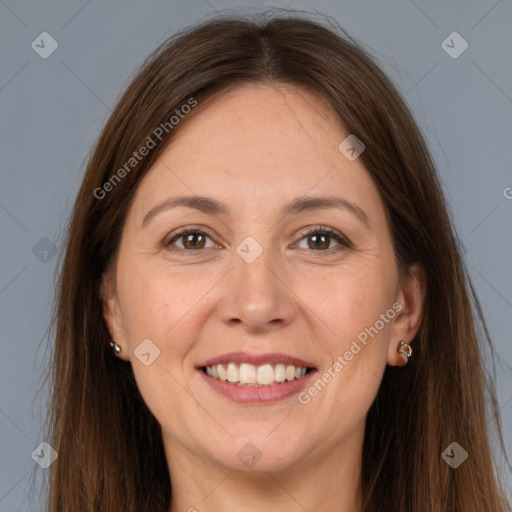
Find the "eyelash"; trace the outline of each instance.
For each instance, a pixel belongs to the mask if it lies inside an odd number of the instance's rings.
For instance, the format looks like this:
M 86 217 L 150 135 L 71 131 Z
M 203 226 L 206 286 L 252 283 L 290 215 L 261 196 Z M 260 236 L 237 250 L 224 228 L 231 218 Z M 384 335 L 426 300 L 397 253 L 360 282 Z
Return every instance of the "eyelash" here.
M 299 240 L 300 241 L 312 234 L 328 235 L 330 237 L 340 244 L 339 246 L 329 249 L 316 251 L 313 249 L 310 251 L 330 254 L 345 249 L 349 249 L 353 247 L 352 243 L 340 233 L 332 228 L 327 226 L 313 226 L 306 231 Z M 176 247 L 171 249 L 170 246 L 177 240 L 189 234 L 198 234 L 203 235 L 211 239 L 212 237 L 200 229 L 190 228 L 185 228 L 177 232 L 172 233 L 163 241 L 162 245 L 167 249 L 175 251 L 183 251 L 189 253 L 201 252 L 206 249 L 193 250 Z

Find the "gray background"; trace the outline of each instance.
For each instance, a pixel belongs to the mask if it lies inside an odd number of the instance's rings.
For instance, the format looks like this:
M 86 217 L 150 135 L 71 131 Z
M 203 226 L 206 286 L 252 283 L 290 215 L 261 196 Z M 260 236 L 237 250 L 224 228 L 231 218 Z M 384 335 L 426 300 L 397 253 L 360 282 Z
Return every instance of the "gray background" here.
M 503 363 L 497 367 L 500 406 L 502 411 L 508 452 L 512 455 L 512 343 L 512 292 L 511 253 L 512 188 L 512 0 L 468 2 L 397 1 L 249 2 L 217 0 L 170 1 L 74 1 L 60 2 L 0 0 L 0 104 L 1 108 L 0 139 L 1 170 L 0 205 L 1 262 L 0 273 L 1 350 L 0 359 L 0 511 L 43 511 L 38 484 L 44 472 L 31 458 L 31 453 L 44 440 L 43 423 L 47 394 L 42 382 L 44 363 L 48 355 L 46 334 L 51 310 L 58 257 L 51 249 L 60 249 L 68 216 L 84 169 L 84 160 L 124 85 L 142 60 L 171 33 L 222 9 L 271 6 L 313 10 L 333 16 L 377 58 L 405 96 L 424 133 L 436 161 L 468 263 L 495 345 Z M 455 30 L 469 43 L 468 49 L 455 60 L 444 51 L 440 43 Z M 58 42 L 58 49 L 46 59 L 41 58 L 30 45 L 45 30 Z M 35 485 L 34 500 L 28 496 L 33 476 Z M 504 469 L 509 489 L 512 485 L 512 475 Z

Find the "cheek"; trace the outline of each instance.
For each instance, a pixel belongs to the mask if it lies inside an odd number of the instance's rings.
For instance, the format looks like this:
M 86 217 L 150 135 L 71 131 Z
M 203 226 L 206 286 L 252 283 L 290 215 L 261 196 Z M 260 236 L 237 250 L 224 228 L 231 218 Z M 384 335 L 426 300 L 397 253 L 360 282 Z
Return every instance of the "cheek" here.
M 148 264 L 130 267 L 126 266 L 124 274 L 119 276 L 119 287 L 122 300 L 122 316 L 130 336 L 130 341 L 132 345 L 142 339 L 147 338 L 153 339 L 155 343 L 163 348 L 172 340 L 177 340 L 180 336 L 175 336 L 193 313 L 195 307 L 209 286 L 207 275 L 204 279 L 194 279 L 181 270 L 159 265 L 154 267 Z
M 311 280 L 303 290 L 309 297 L 308 303 L 317 318 L 317 332 L 321 331 L 318 341 L 319 348 L 324 355 L 323 366 L 316 378 L 299 398 L 304 406 L 303 413 L 312 421 L 324 421 L 323 432 L 326 438 L 321 442 L 333 442 L 353 429 L 355 424 L 363 420 L 376 396 L 386 364 L 390 328 L 395 314 L 393 309 L 395 278 L 392 267 L 367 265 L 364 267 L 338 272 L 330 278 L 328 289 Z
M 307 293 L 314 310 L 325 325 L 329 327 L 331 335 L 335 332 L 335 338 L 329 352 L 333 355 L 333 348 L 337 351 L 342 350 L 362 333 L 360 338 L 364 339 L 364 333 L 378 322 L 381 314 L 385 314 L 392 306 L 395 295 L 396 275 L 392 266 L 382 264 L 376 265 L 366 265 L 362 264 L 355 268 L 346 269 L 342 268 L 331 277 L 327 286 L 319 286 L 312 282 Z M 390 322 L 379 322 L 377 326 L 379 331 L 379 335 L 386 335 L 390 327 Z
M 203 285 L 178 276 L 166 275 L 165 269 L 133 268 L 124 275 L 119 274 L 119 280 L 123 279 L 123 288 L 121 292 L 123 298 L 122 313 L 127 333 L 131 363 L 138 388 L 147 406 L 162 425 L 171 425 L 185 437 L 187 432 L 181 422 L 176 422 L 176 416 L 186 416 L 188 411 L 197 404 L 185 390 L 184 385 L 186 368 L 185 359 L 198 335 L 197 326 L 194 320 L 194 314 L 200 305 L 199 300 L 204 294 Z M 147 366 L 137 358 L 138 347 L 148 339 L 158 348 L 158 356 Z M 153 357 L 151 345 L 149 351 Z

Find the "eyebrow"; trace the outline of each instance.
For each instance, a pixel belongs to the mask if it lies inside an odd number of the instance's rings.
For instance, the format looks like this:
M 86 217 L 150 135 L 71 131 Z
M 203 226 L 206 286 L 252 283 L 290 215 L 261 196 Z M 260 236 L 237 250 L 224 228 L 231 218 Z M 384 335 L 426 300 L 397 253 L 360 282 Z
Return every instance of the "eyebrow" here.
M 362 208 L 344 198 L 337 196 L 324 196 L 320 197 L 304 197 L 295 199 L 281 209 L 281 216 L 292 215 L 318 209 L 323 209 L 336 208 L 350 212 L 364 224 L 367 228 L 371 230 L 371 224 L 368 216 Z M 169 198 L 159 203 L 146 213 L 142 221 L 142 227 L 146 226 L 152 218 L 162 212 L 179 207 L 186 207 L 194 209 L 204 213 L 217 216 L 224 215 L 229 215 L 231 212 L 229 206 L 210 197 L 193 195 L 194 196 L 181 196 Z

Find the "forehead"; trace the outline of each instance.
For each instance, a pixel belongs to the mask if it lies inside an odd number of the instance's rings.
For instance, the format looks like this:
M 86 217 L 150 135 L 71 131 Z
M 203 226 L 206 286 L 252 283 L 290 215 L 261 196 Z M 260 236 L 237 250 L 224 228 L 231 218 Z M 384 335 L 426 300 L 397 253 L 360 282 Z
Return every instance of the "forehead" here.
M 324 100 L 304 89 L 289 85 L 246 84 L 215 94 L 201 103 L 184 119 L 166 148 L 142 181 L 137 191 L 134 206 L 139 215 L 170 195 L 191 194 L 214 196 L 223 202 L 246 208 L 252 203 L 277 205 L 308 194 L 341 192 L 350 201 L 361 201 L 365 195 L 370 200 L 380 201 L 372 180 L 360 160 L 350 161 L 337 148 L 348 135 Z
M 302 88 L 286 84 L 244 84 L 216 94 L 197 107 L 183 125 L 169 145 L 169 149 L 185 145 L 202 155 L 207 152 L 214 160 L 229 161 L 242 160 L 245 165 L 264 164 L 270 165 L 282 161 L 302 160 L 305 156 L 308 160 L 317 152 L 336 148 L 343 130 L 327 103 L 319 97 Z

